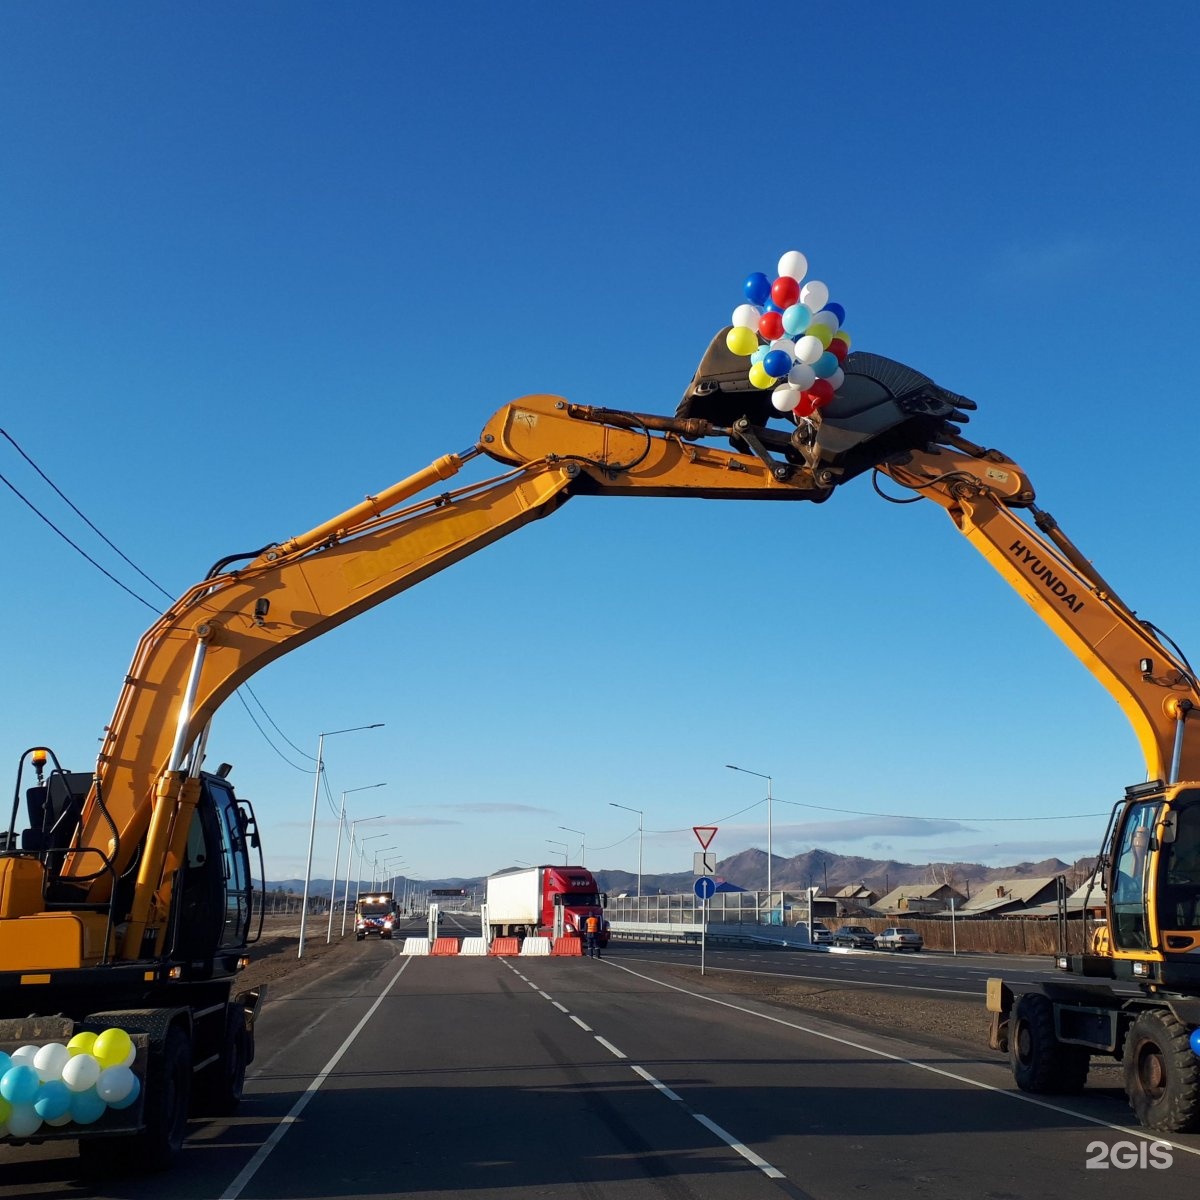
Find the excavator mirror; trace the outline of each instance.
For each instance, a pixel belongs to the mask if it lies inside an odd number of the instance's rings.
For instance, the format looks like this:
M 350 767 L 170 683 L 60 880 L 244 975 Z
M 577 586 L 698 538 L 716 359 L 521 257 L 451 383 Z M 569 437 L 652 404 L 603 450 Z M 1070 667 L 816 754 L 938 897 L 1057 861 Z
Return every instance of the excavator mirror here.
M 1160 826 L 1158 840 L 1163 845 L 1168 845 L 1176 842 L 1177 832 L 1177 814 L 1174 810 L 1166 814 Z

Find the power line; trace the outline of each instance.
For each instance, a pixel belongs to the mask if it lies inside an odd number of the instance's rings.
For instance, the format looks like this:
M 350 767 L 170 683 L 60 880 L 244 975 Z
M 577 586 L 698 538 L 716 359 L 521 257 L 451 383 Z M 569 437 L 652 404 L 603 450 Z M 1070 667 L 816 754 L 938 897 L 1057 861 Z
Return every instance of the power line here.
M 160 591 L 170 602 L 176 598 L 172 595 L 132 561 L 69 499 L 5 429 L 0 428 L 0 433 L 33 469 L 52 489 L 111 549 L 148 582 Z
M 160 610 L 128 587 L 97 562 L 60 529 L 8 480 L 4 475 L 0 473 L 0 480 L 24 503 L 61 538 L 99 571 L 124 591 L 144 605 L 157 615 L 161 615 Z
M 120 550 L 58 487 L 6 430 L 0 428 L 0 433 L 32 468 L 72 510 L 91 529 L 128 565 L 172 601 L 174 597 Z M 117 586 L 158 615 L 162 615 L 161 610 L 133 591 L 90 556 L 44 514 L 1 473 L 0 480 L 24 503 L 61 538 L 86 560 Z M 236 694 L 256 728 L 270 747 L 290 766 L 305 773 L 313 773 L 310 769 L 291 762 L 271 740 L 257 720 L 238 689 Z M 287 738 L 248 685 L 243 685 L 271 725 L 289 746 L 305 757 L 312 758 Z

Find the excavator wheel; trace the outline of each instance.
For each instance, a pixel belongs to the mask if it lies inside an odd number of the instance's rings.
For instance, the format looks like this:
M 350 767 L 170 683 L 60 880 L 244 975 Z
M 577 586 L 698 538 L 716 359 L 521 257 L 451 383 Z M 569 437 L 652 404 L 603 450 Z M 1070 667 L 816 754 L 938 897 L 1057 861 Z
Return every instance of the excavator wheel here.
M 1142 1126 L 1162 1132 L 1188 1132 L 1200 1129 L 1200 1059 L 1190 1050 L 1188 1029 L 1168 1011 L 1145 1011 L 1134 1020 L 1126 1036 L 1124 1058 L 1125 1089 L 1129 1102 Z
M 1059 1042 L 1055 1033 L 1052 1001 L 1040 993 L 1026 993 L 1019 996 L 1013 1009 L 1008 1032 L 1010 1062 L 1014 1079 L 1021 1090 L 1037 1094 L 1076 1094 L 1085 1086 L 1090 1064 L 1090 1055 L 1086 1048 Z

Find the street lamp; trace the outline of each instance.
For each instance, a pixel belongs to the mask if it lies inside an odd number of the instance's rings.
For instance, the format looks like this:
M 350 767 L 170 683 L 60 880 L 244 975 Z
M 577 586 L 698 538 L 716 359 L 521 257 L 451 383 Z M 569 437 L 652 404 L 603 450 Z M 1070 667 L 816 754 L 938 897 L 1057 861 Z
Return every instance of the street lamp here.
M 643 811 L 613 802 L 609 802 L 611 806 L 617 807 L 624 810 L 634 812 L 639 816 L 638 832 L 639 836 L 639 857 L 638 876 L 637 895 L 640 900 L 642 893 L 643 847 Z
M 768 817 L 767 860 L 767 879 L 768 905 L 771 905 L 772 875 L 772 779 L 771 775 L 766 775 L 730 764 L 726 764 L 726 768 L 745 773 L 750 774 L 767 780 L 768 787 L 767 792 Z
M 375 840 L 380 837 L 385 837 L 390 835 L 388 831 L 366 838 L 360 840 L 359 848 L 360 850 L 360 864 L 358 872 L 358 884 L 361 885 L 365 864 L 365 843 L 371 840 Z
M 583 831 L 578 830 L 571 827 L 559 826 L 560 830 L 577 833 L 581 838 L 581 851 L 580 866 L 586 866 L 586 849 L 585 840 L 586 836 Z
M 311 879 L 313 849 L 317 816 L 319 795 L 323 769 L 323 742 L 326 737 L 352 732 L 382 727 L 384 723 L 373 724 L 333 731 L 322 732 L 319 736 L 317 761 L 316 765 L 310 830 L 299 936 L 298 958 L 302 958 L 304 953 L 308 895 Z
M 397 849 L 399 847 L 393 846 L 375 852 L 373 861 L 372 876 L 372 886 L 373 890 L 378 890 L 377 885 L 382 882 L 377 875 L 381 855 L 385 854 Z
M 387 786 L 385 782 L 342 791 L 338 827 L 338 834 L 335 855 L 335 863 L 332 877 L 330 907 L 327 931 L 327 945 L 331 940 L 333 911 L 337 877 L 340 858 L 340 845 L 345 816 L 345 797 L 354 792 Z M 353 844 L 351 841 L 350 857 L 352 857 Z
M 354 832 L 357 824 L 383 819 L 383 814 L 369 818 L 359 819 L 351 823 L 351 830 L 348 853 L 347 871 L 343 895 L 343 917 L 341 935 L 345 936 L 346 926 L 346 917 L 348 905 L 348 892 L 355 840 Z M 362 865 L 360 856 L 360 883 Z M 384 833 L 376 836 L 385 836 Z
M 567 864 L 569 853 L 569 849 L 568 844 L 549 839 L 546 839 L 547 843 L 553 845 L 560 847 L 564 857 L 564 865 Z

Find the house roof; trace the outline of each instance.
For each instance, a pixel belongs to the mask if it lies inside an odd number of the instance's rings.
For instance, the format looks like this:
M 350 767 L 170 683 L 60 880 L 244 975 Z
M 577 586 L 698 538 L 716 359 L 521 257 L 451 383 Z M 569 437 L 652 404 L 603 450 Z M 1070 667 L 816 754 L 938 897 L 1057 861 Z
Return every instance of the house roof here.
M 881 911 L 901 911 L 900 904 L 904 898 L 928 901 L 948 901 L 949 895 L 959 896 L 958 892 L 948 884 L 908 884 L 893 890 L 876 902 L 872 907 Z
M 992 911 L 1017 904 L 1024 906 L 1047 898 L 1040 893 L 1054 889 L 1057 876 L 1044 877 L 1022 877 L 989 881 L 971 898 L 956 905 L 956 911 L 963 915 Z

